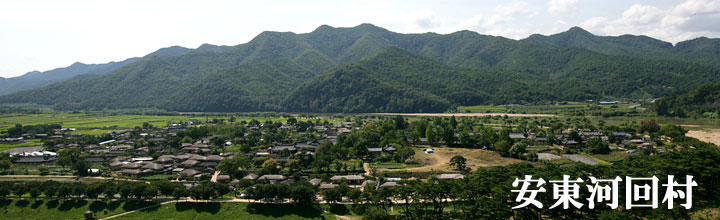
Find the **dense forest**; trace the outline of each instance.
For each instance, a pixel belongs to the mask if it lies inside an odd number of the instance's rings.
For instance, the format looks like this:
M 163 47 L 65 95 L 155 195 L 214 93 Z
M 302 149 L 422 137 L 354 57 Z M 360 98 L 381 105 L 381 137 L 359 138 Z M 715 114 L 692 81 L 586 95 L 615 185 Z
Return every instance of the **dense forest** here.
M 696 116 L 715 119 L 720 118 L 720 83 L 711 83 L 699 87 L 688 92 L 670 96 L 657 100 L 654 107 L 658 115 L 682 117 L 693 116 L 698 117 Z
M 639 36 L 599 37 L 577 28 L 552 36 L 535 35 L 520 41 L 463 31 L 444 35 L 431 33 L 419 34 L 399 34 L 368 24 L 349 28 L 335 28 L 324 25 L 309 33 L 263 32 L 248 43 L 231 47 L 205 46 L 195 49 L 172 47 L 147 56 L 138 61 L 124 65 L 107 74 L 86 74 L 41 88 L 0 96 L 0 103 L 31 103 L 49 105 L 61 110 L 143 108 L 154 108 L 177 111 L 267 111 L 310 112 L 441 112 L 459 105 L 534 103 L 550 101 L 575 101 L 591 99 L 628 99 L 661 97 L 686 91 L 717 79 L 720 69 L 715 63 L 720 56 L 715 49 L 720 43 L 715 39 L 701 38 L 672 45 L 655 39 Z

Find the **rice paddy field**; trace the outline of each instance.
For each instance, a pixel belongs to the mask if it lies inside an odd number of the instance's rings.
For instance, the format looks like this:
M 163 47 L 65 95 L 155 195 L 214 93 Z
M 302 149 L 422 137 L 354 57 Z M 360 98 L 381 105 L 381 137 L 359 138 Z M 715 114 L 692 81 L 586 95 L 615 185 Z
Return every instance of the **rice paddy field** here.
M 62 113 L 51 113 L 49 114 L 4 114 L 0 115 L 0 130 L 6 130 L 18 123 L 25 125 L 48 124 L 60 123 L 65 128 L 76 128 L 78 133 L 94 135 L 100 134 L 115 130 L 119 130 L 133 128 L 147 122 L 155 126 L 164 126 L 171 123 L 175 123 L 192 119 L 203 121 L 207 119 L 229 119 L 229 115 L 211 116 L 200 116 L 189 114 L 185 114 L 169 116 L 159 115 L 116 115 L 96 113 L 86 114 Z M 237 121 L 256 119 L 262 122 L 268 120 L 286 122 L 287 118 L 279 117 L 265 117 L 235 116 Z M 310 118 L 298 118 L 298 120 L 314 120 L 319 118 L 308 119 Z
M 0 152 L 10 149 L 18 147 L 35 146 L 40 146 L 43 144 L 41 140 L 39 139 L 30 139 L 28 140 L 24 140 L 24 143 L 14 144 L 0 144 Z
M 49 124 L 62 124 L 62 128 L 73 128 L 78 129 L 72 133 L 77 133 L 89 135 L 97 135 L 113 131 L 133 128 L 137 126 L 141 126 L 146 122 L 158 127 L 193 119 L 201 121 L 216 119 L 223 119 L 228 120 L 231 114 L 218 114 L 211 116 L 204 116 L 192 113 L 173 115 L 138 115 L 116 114 L 94 113 L 54 113 L 32 114 L 12 113 L 14 114 L 0 114 L 0 131 L 4 131 L 18 124 L 26 125 Z M 254 119 L 263 122 L 268 120 L 286 123 L 287 118 L 277 116 L 273 117 L 263 116 L 258 116 L 238 114 L 234 115 L 236 121 L 240 121 L 244 120 L 248 121 Z M 32 139 L 28 140 L 23 140 L 22 143 L 12 144 L 0 144 L 0 152 L 17 147 L 32 146 L 37 146 L 42 145 L 42 141 L 38 139 Z M 329 117 L 298 117 L 297 119 L 302 121 L 309 120 L 327 120 L 334 123 L 339 121 Z
M 555 104 L 541 105 L 491 105 L 469 106 L 461 106 L 456 109 L 460 112 L 477 113 L 509 113 L 532 114 L 571 114 L 580 111 L 625 111 L 629 112 L 640 106 L 637 104 L 625 104 L 601 105 L 578 102 L 566 102 L 568 103 L 553 105 Z

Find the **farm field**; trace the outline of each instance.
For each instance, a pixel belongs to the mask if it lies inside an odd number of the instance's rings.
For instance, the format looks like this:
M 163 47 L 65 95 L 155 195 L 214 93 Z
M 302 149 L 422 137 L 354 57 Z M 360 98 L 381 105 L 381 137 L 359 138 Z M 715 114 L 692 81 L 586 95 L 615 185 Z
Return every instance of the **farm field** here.
M 225 116 L 210 116 L 176 115 L 172 116 L 156 115 L 114 115 L 97 113 L 83 114 L 63 113 L 51 114 L 4 114 L 0 115 L 0 130 L 6 130 L 18 123 L 25 125 L 60 123 L 66 128 L 78 128 L 78 133 L 89 134 L 97 133 L 100 134 L 112 130 L 133 128 L 147 122 L 155 126 L 164 126 L 171 122 L 176 122 L 192 119 L 203 121 L 206 119 L 228 119 L 229 115 Z M 248 120 L 255 119 L 262 122 L 267 120 L 278 121 L 285 123 L 288 118 L 278 117 L 264 117 L 236 116 L 236 121 Z M 308 120 L 325 119 L 321 117 L 317 117 L 313 119 L 303 118 L 297 118 L 302 121 Z M 332 123 L 337 121 L 330 120 Z
M 540 113 L 547 114 L 554 114 L 569 113 L 574 111 L 587 110 L 596 110 L 605 111 L 613 109 L 617 111 L 629 111 L 634 109 L 630 106 L 635 106 L 638 104 L 626 104 L 604 105 L 576 102 L 569 102 L 565 104 L 553 105 L 490 105 L 468 106 L 461 106 L 456 109 L 460 112 L 473 113 L 508 113 L 531 114 L 536 114 Z
M 493 116 L 497 116 L 520 117 L 553 117 L 556 115 L 548 114 L 527 114 L 505 113 L 372 113 L 375 115 L 390 115 L 413 116 L 418 116 L 441 117 L 448 117 L 452 116 L 461 117 L 472 117 Z
M 43 144 L 41 140 L 37 139 L 30 139 L 28 140 L 23 140 L 24 143 L 14 144 L 0 144 L 0 152 L 10 149 L 18 147 L 36 146 L 40 146 Z
M 594 121 L 601 119 L 605 121 L 607 125 L 619 125 L 626 122 L 638 122 L 644 120 L 655 120 L 659 124 L 673 124 L 680 125 L 689 130 L 700 130 L 705 129 L 720 128 L 720 120 L 716 119 L 705 119 L 683 118 L 670 118 L 654 116 L 635 116 L 631 117 L 609 117 L 605 118 L 601 117 L 588 117 Z
M 18 123 L 25 125 L 60 123 L 67 128 L 77 128 L 79 133 L 87 133 L 96 130 L 107 130 L 132 128 L 136 126 L 141 126 L 144 122 L 148 122 L 156 126 L 164 126 L 170 121 L 178 121 L 192 119 L 204 120 L 206 117 L 174 116 L 135 115 L 115 115 L 93 114 L 83 114 L 60 113 L 56 114 L 10 114 L 0 115 L 0 130 L 5 130 L 13 126 Z
M 324 214 L 319 210 L 308 207 L 302 207 L 285 204 L 268 204 L 229 202 L 186 203 L 182 202 L 180 203 L 173 203 L 165 204 L 161 206 L 140 211 L 114 218 L 119 220 L 124 219 L 197 219 L 256 219 L 260 220 L 265 219 L 295 220 L 310 219 L 335 219 L 334 215 L 328 214 Z
M 83 219 L 83 213 L 89 210 L 95 212 L 97 219 L 106 217 L 143 207 L 149 206 L 156 203 L 152 202 L 135 201 L 137 202 L 105 201 L 71 200 L 64 201 L 56 200 L 35 200 L 27 199 L 25 200 L 0 200 L 0 219 L 53 219 L 57 220 L 70 219 Z

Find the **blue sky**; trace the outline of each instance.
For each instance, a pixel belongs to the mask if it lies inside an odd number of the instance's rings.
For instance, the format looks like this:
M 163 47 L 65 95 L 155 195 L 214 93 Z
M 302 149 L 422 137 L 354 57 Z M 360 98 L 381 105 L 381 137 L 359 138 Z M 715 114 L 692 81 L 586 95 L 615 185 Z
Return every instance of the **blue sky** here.
M 653 1 L 593 0 L 557 0 L 471 1 L 467 0 L 431 1 L 420 0 L 396 1 L 252 1 L 165 1 L 61 1 L 5 0 L 0 2 L 0 77 L 13 77 L 35 70 L 43 71 L 72 64 L 77 61 L 85 63 L 103 63 L 144 55 L 160 48 L 176 45 L 195 48 L 204 43 L 220 45 L 235 45 L 247 42 L 264 30 L 308 33 L 323 24 L 338 27 L 349 27 L 364 23 L 371 23 L 400 33 L 422 33 L 426 32 L 449 33 L 461 30 L 470 30 L 485 34 L 517 39 L 522 39 L 534 33 L 551 34 L 564 31 L 573 26 L 579 26 L 597 35 L 620 35 L 625 34 L 646 35 L 673 43 L 702 36 L 720 38 L 720 0 L 657 0 Z

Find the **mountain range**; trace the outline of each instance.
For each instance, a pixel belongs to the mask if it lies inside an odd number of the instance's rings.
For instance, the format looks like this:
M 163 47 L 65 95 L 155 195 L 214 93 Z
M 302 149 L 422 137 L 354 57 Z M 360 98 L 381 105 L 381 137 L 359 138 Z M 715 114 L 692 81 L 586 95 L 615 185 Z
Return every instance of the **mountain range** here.
M 650 37 L 625 35 L 616 37 L 598 36 L 576 27 L 551 36 L 533 35 L 521 41 L 464 31 L 447 34 L 400 34 L 369 24 L 363 24 L 352 28 L 336 28 L 324 25 L 309 33 L 299 34 L 288 32 L 263 32 L 247 43 L 229 47 L 204 45 L 197 49 L 171 47 L 121 65 L 102 74 L 77 74 L 72 78 L 41 87 L 0 96 L 0 103 L 31 103 L 51 105 L 58 109 L 89 109 L 156 108 L 175 111 L 277 111 L 300 112 L 440 112 L 462 105 L 530 103 L 565 100 L 650 98 L 686 92 L 707 82 L 717 81 L 720 71 L 720 39 L 698 38 L 673 45 Z
M 0 95 L 10 94 L 16 92 L 38 88 L 69 79 L 82 74 L 103 74 L 111 72 L 125 65 L 133 63 L 143 59 L 140 57 L 133 57 L 122 61 L 99 64 L 86 64 L 77 62 L 67 67 L 58 68 L 51 70 L 42 72 L 38 71 L 32 71 L 17 77 L 5 78 L 0 77 Z M 178 46 L 174 46 L 166 48 L 162 48 L 145 56 L 171 56 L 180 55 L 189 52 L 194 50 Z M 204 44 L 195 50 L 201 51 L 220 50 L 227 48 L 227 46 L 220 46 Z

